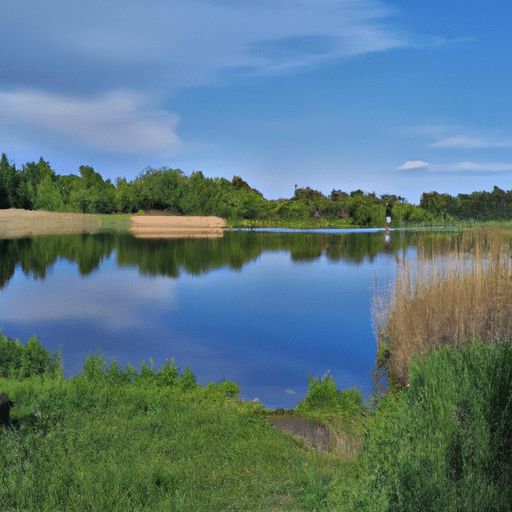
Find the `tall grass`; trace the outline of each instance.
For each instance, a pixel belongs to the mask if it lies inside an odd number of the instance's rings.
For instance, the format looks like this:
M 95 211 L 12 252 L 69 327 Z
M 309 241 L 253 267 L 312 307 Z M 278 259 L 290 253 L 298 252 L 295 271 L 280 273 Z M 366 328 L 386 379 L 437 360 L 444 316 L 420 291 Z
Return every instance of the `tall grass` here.
M 407 363 L 412 359 L 413 354 L 424 354 L 428 350 L 435 350 L 448 343 L 459 348 L 470 339 L 477 338 L 489 343 L 512 337 L 512 265 L 510 237 L 498 231 L 483 231 L 475 233 L 467 231 L 448 248 L 443 237 L 431 246 L 418 246 L 417 259 L 412 263 L 404 257 L 397 259 L 397 271 L 394 287 L 385 294 L 373 295 L 373 313 L 375 318 L 379 345 L 378 364 L 389 369 L 390 386 L 404 387 L 408 381 Z
M 371 418 L 365 447 L 366 469 L 355 500 L 360 510 L 380 512 L 440 511 L 447 512 L 463 512 L 509 511 L 512 500 L 512 345 L 509 341 L 490 344 L 473 341 L 459 350 L 454 346 L 448 345 L 426 355 L 424 362 L 418 356 L 410 364 L 410 387 L 397 394 L 385 398 L 378 414 Z

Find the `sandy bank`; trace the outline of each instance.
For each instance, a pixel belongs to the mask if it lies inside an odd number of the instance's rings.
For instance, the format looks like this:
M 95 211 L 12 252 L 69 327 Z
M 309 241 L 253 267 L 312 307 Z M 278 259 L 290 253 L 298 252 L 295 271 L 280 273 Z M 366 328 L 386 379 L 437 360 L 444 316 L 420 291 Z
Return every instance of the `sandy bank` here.
M 0 239 L 9 239 L 36 236 L 81 233 L 97 233 L 101 227 L 101 221 L 96 214 L 66 213 L 42 211 L 33 211 L 11 208 L 0 210 Z M 167 216 L 150 215 L 146 216 L 131 216 L 130 221 L 132 235 L 142 238 L 200 238 L 223 237 L 224 219 L 212 216 Z
M 223 236 L 223 227 L 225 227 L 225 222 L 223 218 L 212 216 L 133 216 L 130 218 L 131 232 L 134 236 L 141 238 L 214 238 Z
M 93 214 L 67 213 L 40 211 L 31 211 L 20 209 L 11 208 L 0 210 L 0 239 L 6 239 L 19 238 L 42 235 L 65 234 L 86 232 L 87 233 L 95 233 L 99 231 L 101 225 L 97 216 Z

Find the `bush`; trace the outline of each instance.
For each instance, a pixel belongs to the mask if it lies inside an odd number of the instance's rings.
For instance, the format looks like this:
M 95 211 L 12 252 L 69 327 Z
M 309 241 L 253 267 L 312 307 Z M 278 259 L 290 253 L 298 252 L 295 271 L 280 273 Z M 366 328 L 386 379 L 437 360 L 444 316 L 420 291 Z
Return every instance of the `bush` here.
M 0 353 L 2 356 L 0 359 L 0 377 L 22 380 L 32 376 L 41 376 L 45 374 L 52 376 L 62 375 L 62 367 L 60 350 L 55 354 L 51 355 L 48 349 L 42 347 L 39 340 L 35 337 L 30 338 L 27 344 L 23 345 L 19 343 L 19 339 L 14 341 L 9 337 L 5 337 L 0 333 Z
M 318 377 L 313 378 L 308 374 L 308 389 L 307 394 L 304 400 L 300 401 L 297 407 L 298 412 L 302 412 L 317 410 L 321 409 L 325 411 L 334 411 L 338 414 L 353 415 L 364 411 L 365 407 L 362 402 L 362 395 L 361 391 L 354 387 L 350 389 L 346 389 L 342 391 L 338 391 L 336 384 L 332 376 L 327 372 L 322 380 Z

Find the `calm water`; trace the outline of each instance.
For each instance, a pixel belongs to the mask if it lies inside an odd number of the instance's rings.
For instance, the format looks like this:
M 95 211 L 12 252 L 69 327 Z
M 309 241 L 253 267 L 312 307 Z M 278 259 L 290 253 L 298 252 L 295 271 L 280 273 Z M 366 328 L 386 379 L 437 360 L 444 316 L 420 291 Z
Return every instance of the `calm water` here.
M 200 384 L 227 379 L 238 382 L 245 400 L 259 398 L 266 407 L 294 407 L 307 392 L 307 375 L 322 376 L 329 370 L 340 389 L 357 386 L 367 398 L 375 390 L 370 371 L 375 362 L 376 346 L 371 315 L 372 277 L 376 276 L 379 289 L 394 280 L 395 257 L 405 251 L 413 254 L 418 239 L 429 234 L 394 232 L 386 242 L 384 231 L 277 232 L 227 232 L 218 239 L 142 240 L 127 235 L 111 234 L 54 236 L 15 240 L 0 240 L 0 327 L 6 335 L 25 343 L 35 334 L 53 354 L 61 346 L 66 379 L 80 371 L 87 356 L 99 346 L 108 364 L 114 358 L 122 365 L 129 363 L 138 370 L 142 360 L 154 359 L 155 370 L 173 357 L 182 371 L 188 365 Z

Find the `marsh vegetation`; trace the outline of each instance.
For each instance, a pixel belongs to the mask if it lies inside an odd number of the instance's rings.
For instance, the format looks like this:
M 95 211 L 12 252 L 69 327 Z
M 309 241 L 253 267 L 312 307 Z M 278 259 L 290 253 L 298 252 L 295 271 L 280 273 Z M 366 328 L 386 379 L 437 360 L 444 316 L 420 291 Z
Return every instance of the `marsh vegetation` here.
M 418 240 L 416 257 L 410 262 L 403 252 L 402 258 L 396 254 L 397 270 L 395 284 L 383 293 L 374 293 L 373 306 L 378 337 L 380 362 L 388 369 L 393 385 L 404 386 L 408 383 L 407 365 L 414 354 L 424 354 L 447 344 L 461 348 L 465 342 L 476 339 L 489 343 L 512 338 L 512 234 L 502 230 L 493 229 L 489 230 L 466 230 L 456 237 L 441 233 Z

